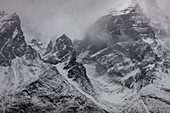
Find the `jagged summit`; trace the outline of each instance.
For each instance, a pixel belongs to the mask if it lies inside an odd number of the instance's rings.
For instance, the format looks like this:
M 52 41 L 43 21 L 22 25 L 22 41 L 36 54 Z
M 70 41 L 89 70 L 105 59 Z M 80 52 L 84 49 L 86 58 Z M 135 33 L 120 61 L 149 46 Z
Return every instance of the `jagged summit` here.
M 55 45 L 53 53 L 54 52 L 55 52 L 59 50 L 64 50 L 68 49 L 69 50 L 73 49 L 73 45 L 71 39 L 70 38 L 65 35 L 67 34 L 64 34 L 56 40 L 56 44 Z
M 0 12 L 0 65 L 7 66 L 11 65 L 12 60 L 16 58 L 16 57 L 20 57 L 23 56 L 26 50 L 26 47 L 27 45 L 25 41 L 25 36 L 24 38 L 23 33 L 21 29 L 21 23 L 19 17 L 16 13 L 9 15 L 8 15 L 4 11 Z
M 73 56 L 76 57 L 75 52 L 72 41 L 71 40 L 71 39 L 64 34 L 63 35 L 56 39 L 56 41 L 50 41 L 45 50 L 43 54 L 43 58 L 45 62 L 56 64 L 59 62 L 63 62 L 62 61 L 67 59 Z

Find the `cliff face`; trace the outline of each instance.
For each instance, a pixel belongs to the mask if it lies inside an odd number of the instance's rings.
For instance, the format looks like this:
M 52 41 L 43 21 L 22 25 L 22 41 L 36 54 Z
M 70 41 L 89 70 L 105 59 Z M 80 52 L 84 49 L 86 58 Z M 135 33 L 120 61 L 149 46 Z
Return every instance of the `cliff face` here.
M 15 57 L 19 57 L 23 56 L 26 50 L 26 47 L 27 45 L 24 39 L 23 33 L 21 29 L 20 22 L 20 20 L 17 14 L 8 15 L 4 12 L 0 12 L 0 65 L 3 66 L 10 66 L 13 59 L 17 58 Z
M 77 54 L 73 46 L 71 39 L 64 34 L 65 35 L 63 35 L 57 39 L 56 40 L 54 45 L 52 41 L 50 41 L 44 53 L 43 60 L 46 63 L 57 65 L 62 65 L 61 70 L 65 70 L 67 73 L 67 77 L 71 79 L 73 82 L 78 83 L 82 90 L 89 94 L 94 96 L 95 94 L 95 92 L 92 85 L 91 86 L 91 82 L 87 76 L 85 67 L 80 63 L 77 62 Z

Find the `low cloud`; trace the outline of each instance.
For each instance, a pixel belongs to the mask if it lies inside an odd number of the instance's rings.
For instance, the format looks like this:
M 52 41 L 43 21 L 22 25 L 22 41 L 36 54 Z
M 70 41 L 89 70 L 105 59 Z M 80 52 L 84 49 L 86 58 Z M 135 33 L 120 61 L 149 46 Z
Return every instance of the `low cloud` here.
M 4 10 L 9 13 L 17 12 L 19 15 L 21 19 L 23 27 L 23 29 L 29 30 L 34 34 L 38 34 L 33 36 L 39 36 L 37 35 L 41 36 L 41 38 L 45 39 L 58 35 L 65 33 L 70 37 L 73 39 L 79 39 L 83 38 L 85 33 L 89 26 L 95 22 L 98 18 L 108 13 L 109 13 L 109 9 L 113 8 L 116 3 L 121 1 L 119 0 L 0 0 L 0 10 Z M 163 11 L 168 15 L 170 15 L 169 9 L 170 1 L 168 0 L 158 0 L 160 6 L 161 6 Z M 121 0 L 122 2 L 125 0 Z
M 51 37 L 56 35 L 60 35 L 64 33 L 65 33 L 73 39 L 77 38 L 78 39 L 79 39 L 83 37 L 85 32 L 89 26 L 95 22 L 98 18 L 108 13 L 109 8 L 111 8 L 114 3 L 115 0 L 0 0 L 0 10 L 4 10 L 8 12 L 9 13 L 17 12 L 22 20 L 22 24 L 27 30 L 32 29 L 32 31 L 39 32 L 40 34 L 44 34 L 44 38 Z

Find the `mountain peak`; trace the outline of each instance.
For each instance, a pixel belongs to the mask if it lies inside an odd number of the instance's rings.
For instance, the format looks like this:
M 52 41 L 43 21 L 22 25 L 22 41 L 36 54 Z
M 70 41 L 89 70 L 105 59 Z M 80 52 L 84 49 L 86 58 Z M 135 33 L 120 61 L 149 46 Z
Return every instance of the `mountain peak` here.
M 26 45 L 27 45 L 25 41 L 25 36 L 24 38 L 23 33 L 21 29 L 21 24 L 19 16 L 15 13 L 14 13 L 10 15 L 7 14 L 3 11 L 1 11 L 0 14 L 0 65 L 7 66 L 11 65 L 12 60 L 16 58 L 16 57 L 20 57 L 24 55 L 26 49 Z
M 159 7 L 156 0 L 128 0 L 124 1 L 119 4 L 114 8 L 112 9 L 110 13 L 114 15 L 120 15 L 129 13 L 133 10 L 137 8 L 141 8 L 143 11 L 147 10 L 148 12 L 148 9 L 152 7 L 152 8 L 155 7 L 159 9 Z
M 56 41 L 58 42 L 59 41 L 64 41 L 71 42 L 71 39 L 65 34 L 63 34 L 63 35 L 59 37 Z
M 73 48 L 73 45 L 71 39 L 67 36 L 65 35 L 67 34 L 64 34 L 56 40 L 56 45 L 55 45 L 57 50 L 60 49 Z
M 125 0 L 127 1 L 123 1 L 110 11 L 110 14 L 116 16 L 120 15 L 124 15 L 128 14 L 132 12 L 135 12 L 143 14 L 152 21 L 151 22 L 150 24 L 154 27 L 157 27 L 159 29 L 163 29 L 167 32 L 168 32 L 170 23 L 169 24 L 169 19 L 166 14 L 162 11 L 158 4 L 156 0 Z
M 138 0 L 125 0 L 127 1 L 122 1 L 124 2 L 119 4 L 114 8 L 112 9 L 110 13 L 113 15 L 120 15 L 130 13 L 130 11 L 131 11 L 137 6 L 138 2 Z

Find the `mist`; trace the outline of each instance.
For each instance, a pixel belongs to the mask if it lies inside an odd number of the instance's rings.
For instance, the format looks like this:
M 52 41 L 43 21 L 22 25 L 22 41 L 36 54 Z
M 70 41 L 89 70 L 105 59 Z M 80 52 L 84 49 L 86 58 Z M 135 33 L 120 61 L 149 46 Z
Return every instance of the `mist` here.
M 100 17 L 109 13 L 109 9 L 113 8 L 117 2 L 120 2 L 120 0 L 0 0 L 0 10 L 4 10 L 8 13 L 13 13 L 15 12 L 20 16 L 22 24 L 22 27 L 26 36 L 27 40 L 31 39 L 32 38 L 41 38 L 44 40 L 51 38 L 55 36 L 58 36 L 64 33 L 68 35 L 71 39 L 81 39 L 83 38 L 85 33 L 89 27 L 91 25 Z M 170 15 L 170 11 L 169 13 L 170 7 L 169 8 L 170 1 L 168 0 L 158 0 L 159 4 L 164 12 L 168 15 Z
M 41 38 L 49 38 L 60 35 L 64 33 L 68 35 L 70 38 L 74 39 L 78 39 L 83 38 L 85 32 L 91 24 L 92 24 L 100 17 L 108 13 L 109 8 L 111 8 L 114 0 L 0 0 L 0 10 L 4 10 L 8 13 L 12 13 L 15 12 L 20 16 L 22 24 L 23 29 L 32 33 L 33 36 L 41 36 Z

